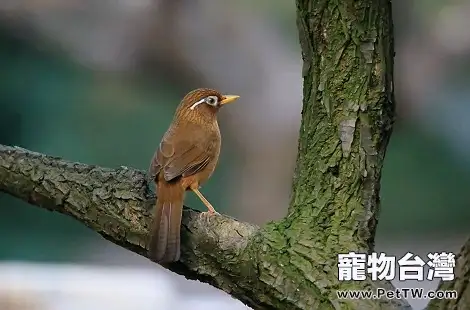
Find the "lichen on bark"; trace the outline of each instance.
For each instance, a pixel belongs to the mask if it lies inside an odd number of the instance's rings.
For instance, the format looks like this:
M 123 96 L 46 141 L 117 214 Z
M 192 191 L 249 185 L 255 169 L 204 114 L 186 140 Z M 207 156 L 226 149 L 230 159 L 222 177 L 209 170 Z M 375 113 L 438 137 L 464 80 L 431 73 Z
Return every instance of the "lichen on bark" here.
M 337 277 L 337 254 L 352 251 L 372 251 L 379 206 L 380 174 L 387 144 L 391 133 L 394 116 L 393 77 L 393 39 L 391 17 L 391 6 L 389 1 L 309 1 L 297 0 L 297 17 L 303 60 L 304 96 L 297 165 L 293 185 L 293 190 L 288 216 L 280 221 L 267 224 L 258 234 L 259 238 L 248 251 L 258 254 L 258 264 L 259 279 L 266 284 L 265 292 L 273 300 L 280 299 L 275 308 L 310 309 L 366 309 L 407 308 L 407 303 L 401 301 L 389 302 L 338 300 L 335 293 L 339 289 L 374 289 L 382 285 L 391 289 L 390 283 L 353 282 L 338 282 Z
M 456 265 L 454 271 L 455 277 L 453 281 L 441 281 L 437 289 L 441 291 L 456 291 L 458 295 L 458 299 L 435 299 L 431 300 L 426 309 L 429 310 L 446 310 L 450 309 L 459 310 L 465 310 L 470 309 L 470 239 L 468 239 L 460 251 L 456 258 Z
M 300 300 L 312 309 L 344 308 L 353 309 L 379 307 L 377 302 L 337 300 L 335 293 L 337 289 L 375 289 L 377 285 L 367 281 L 356 283 L 337 281 L 337 254 L 352 251 L 368 252 L 372 250 L 379 209 L 379 196 L 381 169 L 394 118 L 393 75 L 393 38 L 390 1 L 327 1 L 297 0 L 297 20 L 303 60 L 304 95 L 297 164 L 293 185 L 293 190 L 287 218 L 264 227 L 264 260 L 269 257 L 266 272 L 282 269 L 283 273 L 277 279 L 286 274 L 291 278 L 301 279 L 292 290 L 284 293 L 291 296 L 292 300 Z

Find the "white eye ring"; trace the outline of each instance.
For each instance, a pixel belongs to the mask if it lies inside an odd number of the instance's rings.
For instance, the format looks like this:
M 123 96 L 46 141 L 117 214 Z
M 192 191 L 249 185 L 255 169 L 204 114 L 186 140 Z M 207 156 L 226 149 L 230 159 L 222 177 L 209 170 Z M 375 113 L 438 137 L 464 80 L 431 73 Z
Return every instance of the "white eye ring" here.
M 218 102 L 218 100 L 217 96 L 208 96 L 205 100 L 206 103 L 212 106 L 217 106 Z

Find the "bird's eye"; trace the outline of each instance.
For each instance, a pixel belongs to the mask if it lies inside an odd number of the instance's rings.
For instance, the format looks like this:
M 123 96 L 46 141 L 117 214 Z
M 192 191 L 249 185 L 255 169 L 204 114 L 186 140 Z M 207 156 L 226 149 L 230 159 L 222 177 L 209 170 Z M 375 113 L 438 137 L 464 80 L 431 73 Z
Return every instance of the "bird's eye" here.
M 206 98 L 206 103 L 212 106 L 216 106 L 218 102 L 218 98 L 215 96 L 210 96 Z

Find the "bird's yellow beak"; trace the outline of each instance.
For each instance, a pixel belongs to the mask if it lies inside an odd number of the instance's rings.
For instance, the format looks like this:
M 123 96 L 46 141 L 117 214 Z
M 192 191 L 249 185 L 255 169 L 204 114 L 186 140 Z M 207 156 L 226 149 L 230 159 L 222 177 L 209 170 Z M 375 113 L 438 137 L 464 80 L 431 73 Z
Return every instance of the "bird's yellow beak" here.
M 223 98 L 222 102 L 221 100 L 220 103 L 221 105 L 225 105 L 226 104 L 231 103 L 238 99 L 241 96 L 233 95 L 224 95 Z

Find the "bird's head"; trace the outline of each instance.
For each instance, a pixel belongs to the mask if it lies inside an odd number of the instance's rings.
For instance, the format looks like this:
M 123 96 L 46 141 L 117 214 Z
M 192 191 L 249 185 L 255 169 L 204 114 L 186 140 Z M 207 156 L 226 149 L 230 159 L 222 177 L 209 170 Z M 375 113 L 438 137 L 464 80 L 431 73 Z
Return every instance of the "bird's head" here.
M 189 117 L 207 118 L 205 117 L 213 118 L 221 107 L 225 105 L 233 102 L 239 98 L 239 96 L 233 95 L 223 95 L 217 91 L 212 89 L 203 88 L 199 88 L 192 91 L 187 94 L 183 99 L 177 109 L 177 115 Z

